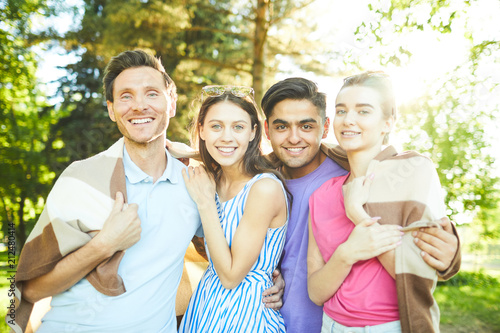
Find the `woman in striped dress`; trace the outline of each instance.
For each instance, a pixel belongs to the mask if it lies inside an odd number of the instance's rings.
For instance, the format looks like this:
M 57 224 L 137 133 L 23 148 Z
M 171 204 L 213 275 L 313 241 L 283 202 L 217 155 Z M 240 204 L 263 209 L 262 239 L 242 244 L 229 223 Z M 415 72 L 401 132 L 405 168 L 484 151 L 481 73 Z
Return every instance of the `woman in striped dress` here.
M 202 97 L 207 95 L 200 109 L 194 128 L 194 135 L 205 167 L 190 167 L 183 174 L 188 191 L 198 207 L 203 226 L 209 265 L 191 299 L 178 332 L 285 332 L 284 320 L 278 311 L 265 307 L 262 301 L 262 292 L 272 286 L 272 274 L 280 259 L 284 243 L 288 218 L 288 202 L 287 193 L 281 177 L 263 157 L 260 150 L 262 130 L 251 88 L 228 86 L 208 86 L 203 89 Z

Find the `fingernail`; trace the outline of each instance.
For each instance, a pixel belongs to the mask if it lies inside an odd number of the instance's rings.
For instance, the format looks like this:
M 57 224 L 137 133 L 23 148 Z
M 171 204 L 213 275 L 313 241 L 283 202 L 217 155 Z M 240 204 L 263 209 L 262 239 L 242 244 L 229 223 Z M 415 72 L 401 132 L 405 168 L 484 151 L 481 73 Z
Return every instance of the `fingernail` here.
M 423 258 L 425 256 L 425 252 L 421 251 L 423 252 L 420 253 Z
M 416 237 L 417 236 L 417 232 L 415 231 L 413 231 L 412 234 L 413 237 Z
M 380 220 L 382 218 L 380 217 L 372 217 L 371 219 L 374 221 Z
M 374 172 L 373 174 L 372 172 L 369 177 L 370 180 L 373 180 L 375 176 Z
M 414 238 L 414 243 L 417 243 L 418 242 L 418 238 Z

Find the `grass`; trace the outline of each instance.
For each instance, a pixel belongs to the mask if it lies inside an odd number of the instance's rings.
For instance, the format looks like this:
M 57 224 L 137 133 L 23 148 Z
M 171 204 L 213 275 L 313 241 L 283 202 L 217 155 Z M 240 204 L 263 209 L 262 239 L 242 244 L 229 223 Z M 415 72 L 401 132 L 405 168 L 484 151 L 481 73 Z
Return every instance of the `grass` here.
M 500 281 L 497 277 L 483 273 L 460 272 L 455 277 L 448 281 L 443 283 L 440 282 L 434 294 L 441 311 L 441 333 L 500 333 Z M 7 279 L 9 275 L 6 265 L 7 261 L 7 257 L 5 253 L 0 253 L 0 333 L 8 333 L 9 329 L 4 319 L 9 302 L 8 291 L 10 283 Z
M 434 294 L 441 311 L 441 331 L 444 333 L 487 333 L 500 332 L 500 288 L 500 284 L 499 280 L 491 275 L 481 273 L 461 272 L 445 283 L 440 283 Z

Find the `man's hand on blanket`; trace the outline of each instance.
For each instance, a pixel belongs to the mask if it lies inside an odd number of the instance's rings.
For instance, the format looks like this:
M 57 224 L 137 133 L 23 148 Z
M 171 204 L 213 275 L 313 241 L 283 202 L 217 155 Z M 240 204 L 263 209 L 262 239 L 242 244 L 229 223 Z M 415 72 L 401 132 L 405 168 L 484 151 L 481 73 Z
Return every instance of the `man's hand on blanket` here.
M 443 229 L 433 228 L 422 228 L 418 231 L 413 231 L 414 240 L 417 246 L 422 250 L 421 254 L 425 262 L 433 268 L 439 271 L 444 271 L 448 269 L 458 249 L 458 240 L 453 231 L 451 223 L 448 218 L 443 218 L 440 223 Z
M 95 237 L 95 241 L 99 241 L 103 248 L 108 251 L 110 256 L 119 251 L 129 248 L 140 240 L 141 232 L 141 222 L 138 216 L 138 204 L 128 204 L 124 203 L 124 197 L 121 192 L 117 192 L 113 208 L 108 218 L 105 222 L 102 229 Z
M 273 279 L 274 285 L 264 291 L 262 295 L 263 297 L 263 302 L 267 308 L 278 310 L 282 307 L 283 304 L 282 299 L 284 291 L 285 286 L 285 282 L 279 270 L 275 269 L 273 273 Z

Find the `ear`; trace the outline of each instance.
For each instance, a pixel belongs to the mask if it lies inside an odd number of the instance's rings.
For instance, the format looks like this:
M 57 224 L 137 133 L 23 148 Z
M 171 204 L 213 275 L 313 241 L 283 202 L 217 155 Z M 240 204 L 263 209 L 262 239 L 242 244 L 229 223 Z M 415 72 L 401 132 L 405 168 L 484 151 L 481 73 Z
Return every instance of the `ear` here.
M 383 133 L 384 135 L 391 132 L 394 126 L 394 118 L 395 117 L 391 116 L 389 118 L 385 120 L 383 128 Z
M 108 100 L 107 102 L 106 100 L 108 113 L 110 119 L 114 122 L 116 122 L 116 120 L 113 109 L 113 102 L 112 102 Z
M 255 124 L 252 131 L 251 137 L 249 141 L 250 142 L 254 140 L 256 132 L 256 129 L 257 125 Z
M 269 132 L 269 128 L 268 121 L 267 119 L 264 123 L 265 134 L 267 139 L 270 140 Z
M 176 98 L 170 98 L 170 105 L 169 116 L 170 118 L 175 116 L 176 112 Z
M 201 140 L 205 141 L 204 132 L 204 126 L 200 124 L 198 124 L 199 128 L 199 136 Z
M 322 139 L 325 139 L 327 136 L 329 132 L 330 122 L 329 117 L 326 117 L 323 130 L 323 134 Z

